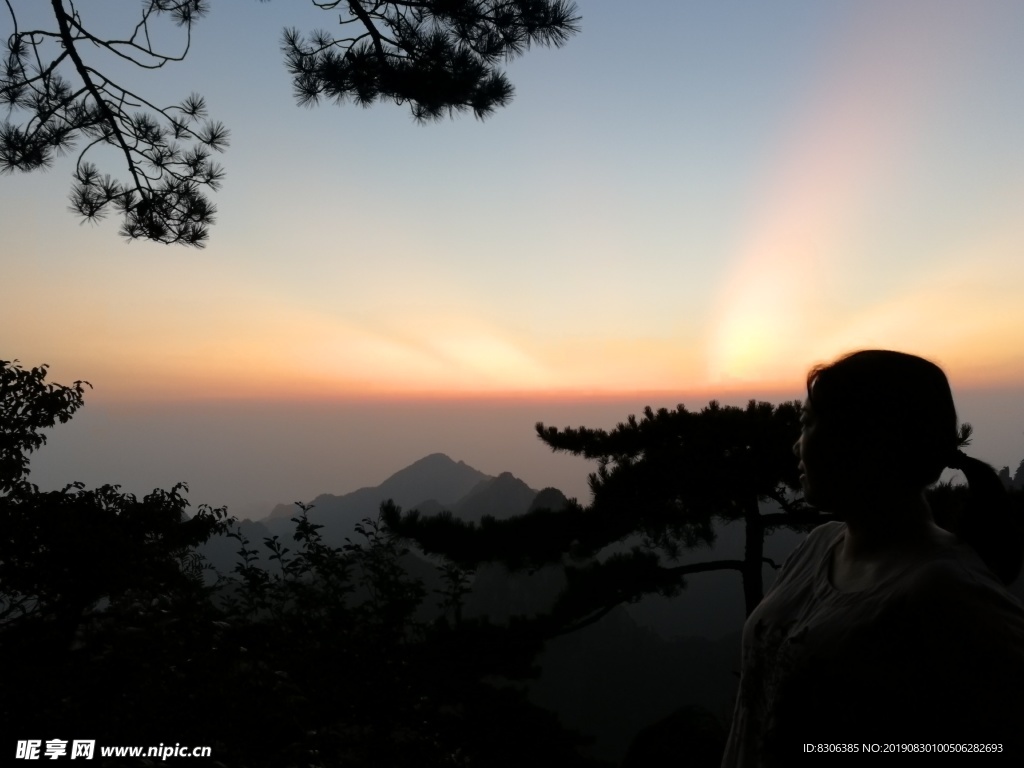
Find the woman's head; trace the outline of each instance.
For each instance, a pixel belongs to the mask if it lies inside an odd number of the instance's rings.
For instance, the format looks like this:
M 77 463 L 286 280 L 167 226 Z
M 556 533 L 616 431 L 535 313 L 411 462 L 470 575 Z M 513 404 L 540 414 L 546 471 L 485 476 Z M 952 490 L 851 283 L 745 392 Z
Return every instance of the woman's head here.
M 947 378 L 937 365 L 917 356 L 886 350 L 864 350 L 847 355 L 829 365 L 815 367 L 808 376 L 804 435 L 800 442 L 802 458 L 807 464 L 808 477 L 815 473 L 828 484 L 841 475 L 890 490 L 918 493 L 926 486 L 937 481 L 957 447 L 957 416 Z
M 956 452 L 959 434 L 957 417 L 947 377 L 937 365 L 917 356 L 886 350 L 865 350 L 846 355 L 830 365 L 816 367 L 808 374 L 804 426 L 797 448 L 804 472 L 805 498 L 813 505 L 836 508 L 871 493 L 918 494 L 928 485 L 937 481 L 943 469 L 953 464 L 964 473 L 971 491 L 966 511 L 953 528 L 958 537 L 972 546 L 1004 584 L 1016 579 L 1024 559 L 1024 521 L 1011 506 L 1005 490 L 994 469 L 983 461 Z

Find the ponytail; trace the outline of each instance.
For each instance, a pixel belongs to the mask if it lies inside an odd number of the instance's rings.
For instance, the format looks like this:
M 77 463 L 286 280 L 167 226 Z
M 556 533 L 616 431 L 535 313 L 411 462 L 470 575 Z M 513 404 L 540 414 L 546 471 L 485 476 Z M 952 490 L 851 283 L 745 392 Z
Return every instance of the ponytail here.
M 985 462 L 956 451 L 954 458 L 949 462 L 949 466 L 964 472 L 969 488 L 969 497 L 964 513 L 960 516 L 955 533 L 960 540 L 972 546 L 992 572 L 1005 584 L 1013 582 L 1020 573 L 1024 556 L 1024 522 L 994 468 Z

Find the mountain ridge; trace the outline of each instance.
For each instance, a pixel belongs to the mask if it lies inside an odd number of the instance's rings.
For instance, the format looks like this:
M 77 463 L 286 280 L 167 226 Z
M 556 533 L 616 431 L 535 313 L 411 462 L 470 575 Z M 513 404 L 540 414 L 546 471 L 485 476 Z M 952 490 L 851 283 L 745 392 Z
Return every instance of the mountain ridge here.
M 395 472 L 376 486 L 365 486 L 344 494 L 321 493 L 310 502 L 314 509 L 334 509 L 358 504 L 363 507 L 367 500 L 377 499 L 376 503 L 391 498 L 398 506 L 411 508 L 419 504 L 433 501 L 442 506 L 454 504 L 481 482 L 493 478 L 461 461 L 455 461 L 443 453 L 434 452 Z M 277 504 L 263 521 L 292 518 L 296 511 L 295 504 Z
M 366 486 L 344 494 L 322 493 L 312 500 L 308 514 L 310 520 L 325 527 L 321 530 L 325 543 L 337 546 L 353 535 L 354 527 L 365 518 L 375 518 L 382 503 L 389 500 L 404 511 L 416 509 L 423 514 L 434 514 L 446 510 L 461 519 L 478 523 L 485 515 L 501 519 L 523 514 L 530 510 L 541 493 L 510 472 L 503 472 L 496 476 L 488 475 L 460 460 L 455 460 L 443 453 L 434 452 L 397 471 L 375 486 Z M 289 539 L 293 526 L 291 519 L 299 512 L 295 504 L 277 504 L 267 517 L 252 522 L 268 529 L 269 534 Z M 556 489 L 544 489 L 545 499 L 564 499 L 565 495 Z

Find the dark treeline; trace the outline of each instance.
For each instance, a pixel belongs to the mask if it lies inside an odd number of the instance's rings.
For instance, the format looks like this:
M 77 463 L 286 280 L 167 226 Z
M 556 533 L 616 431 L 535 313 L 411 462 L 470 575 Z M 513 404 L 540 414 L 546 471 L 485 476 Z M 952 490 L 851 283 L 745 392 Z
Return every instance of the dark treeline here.
M 598 765 L 575 752 L 579 739 L 564 730 L 554 716 L 528 703 L 516 681 L 530 678 L 541 640 L 535 633 L 496 630 L 485 623 L 455 629 L 441 617 L 427 621 L 416 616 L 422 602 L 439 598 L 442 607 L 458 599 L 460 584 L 453 572 L 448 595 L 431 595 L 400 566 L 397 539 L 368 521 L 344 547 L 328 547 L 302 508 L 296 514 L 294 541 L 249 544 L 222 510 L 203 507 L 190 518 L 183 485 L 138 499 L 112 485 L 90 491 L 76 483 L 56 492 L 42 492 L 28 482 L 28 454 L 46 441 L 42 430 L 68 419 L 82 405 L 83 387 L 47 384 L 45 366 L 26 371 L 13 362 L 0 365 L 0 465 L 4 473 L 0 504 L 0 653 L 12 663 L 0 709 L 6 751 L 24 739 L 95 739 L 102 745 L 211 745 L 215 759 L 227 766 L 348 765 L 356 766 L 547 765 Z M 210 582 L 195 548 L 213 536 L 237 536 L 240 557 L 234 572 Z M 257 561 L 256 546 L 269 550 L 269 566 Z
M 139 499 L 110 485 L 91 490 L 77 484 L 45 493 L 28 482 L 29 454 L 45 442 L 44 430 L 70 418 L 83 403 L 84 383 L 67 387 L 46 383 L 46 366 L 29 370 L 7 361 L 0 364 L 0 652 L 10 661 L 0 711 L 6 751 L 23 739 L 94 739 L 103 744 L 212 746 L 214 759 L 225 766 L 345 765 L 350 766 L 608 766 L 573 732 L 526 694 L 545 646 L 595 624 L 619 605 L 652 594 L 677 595 L 692 573 L 727 570 L 737 573 L 748 613 L 763 593 L 764 537 L 779 526 L 802 531 L 825 519 L 800 499 L 792 446 L 800 429 L 797 403 L 648 411 L 610 431 L 537 427 L 547 445 L 597 460 L 592 501 L 471 524 L 444 513 L 427 516 L 384 502 L 378 520 L 366 520 L 342 546 L 329 545 L 302 505 L 295 510 L 293 536 L 250 543 L 225 510 L 203 507 L 190 516 L 184 485 Z M 686 754 L 691 765 L 717 765 L 726 728 L 719 715 L 694 707 L 681 690 L 677 712 L 639 733 L 623 765 L 649 765 L 665 756 Z M 477 570 L 496 564 L 513 573 L 557 568 L 565 585 L 549 610 L 498 619 L 463 610 Z M 693 558 L 692 548 L 714 543 L 716 522 L 740 522 L 747 531 L 742 559 Z M 204 542 L 232 536 L 239 553 L 232 572 L 214 574 L 197 551 Z M 930 492 L 937 519 L 955 529 L 965 500 L 961 487 L 942 485 Z M 440 561 L 432 590 L 403 564 L 408 545 Z

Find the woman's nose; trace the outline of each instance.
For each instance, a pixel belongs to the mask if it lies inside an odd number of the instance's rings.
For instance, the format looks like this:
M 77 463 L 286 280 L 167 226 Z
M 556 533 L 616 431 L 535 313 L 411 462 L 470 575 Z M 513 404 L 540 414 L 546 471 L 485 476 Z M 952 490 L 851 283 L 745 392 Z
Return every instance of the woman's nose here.
M 800 458 L 800 440 L 798 439 L 793 445 L 792 450 L 795 457 Z

